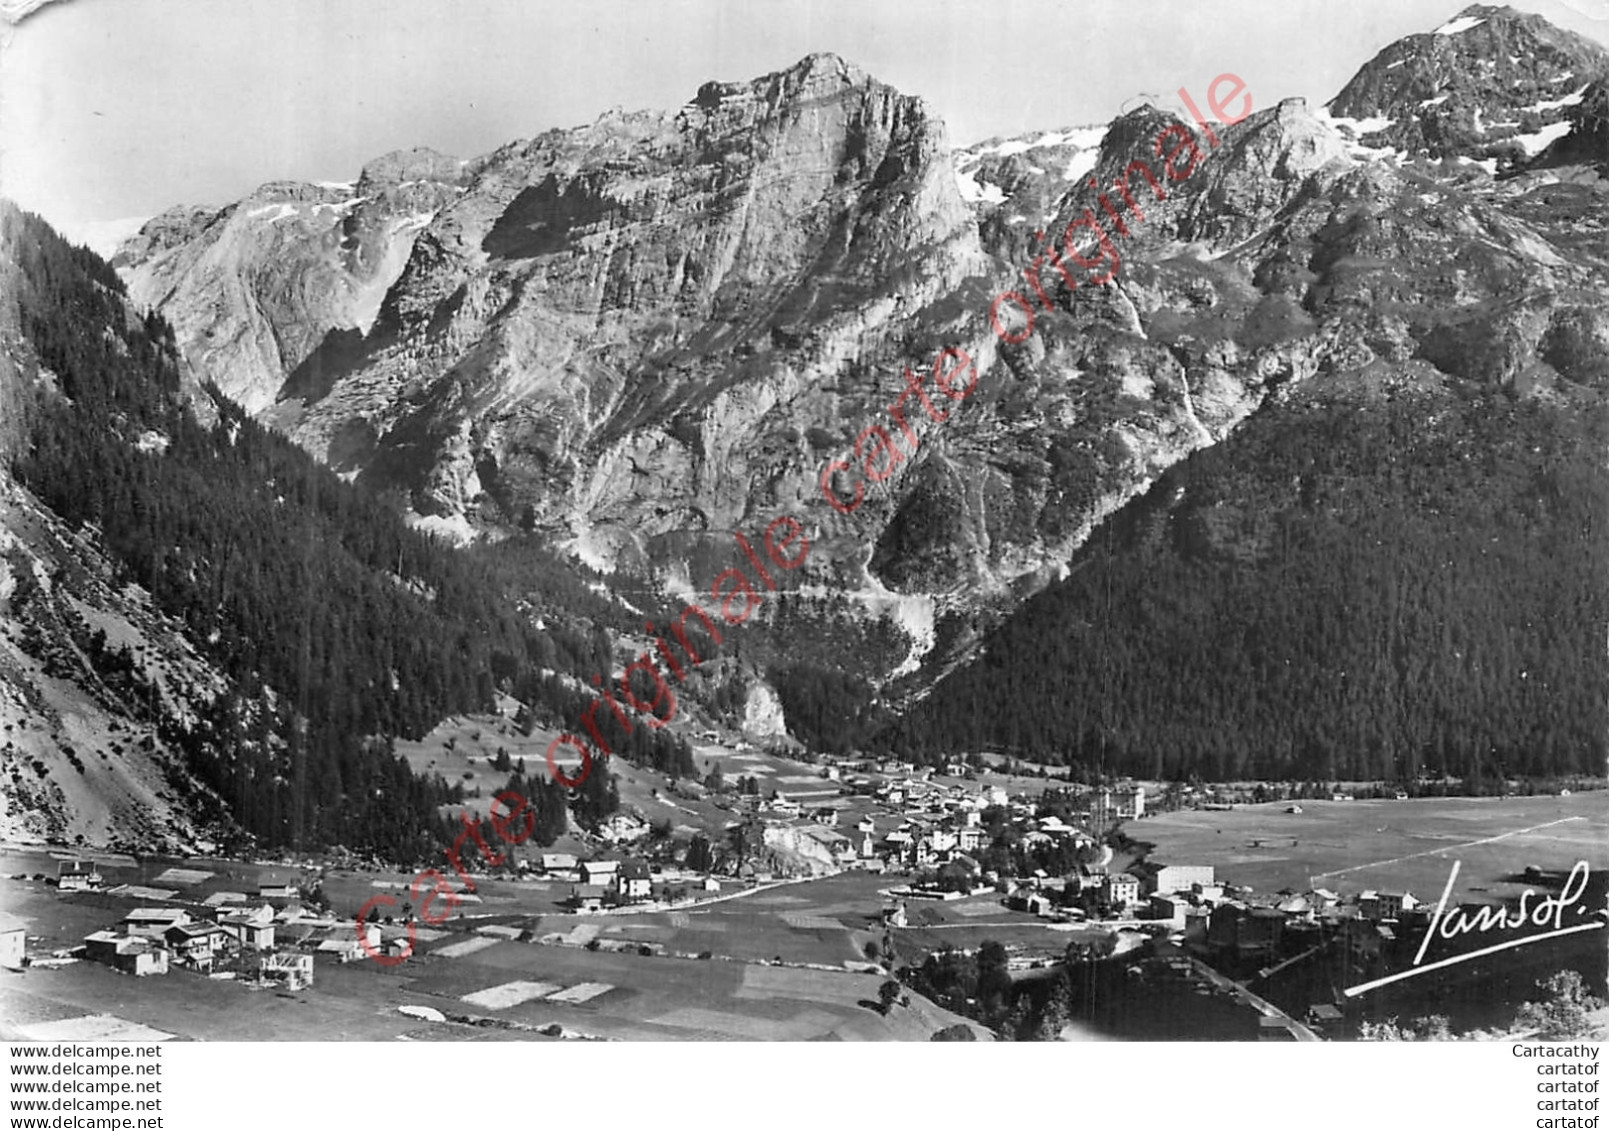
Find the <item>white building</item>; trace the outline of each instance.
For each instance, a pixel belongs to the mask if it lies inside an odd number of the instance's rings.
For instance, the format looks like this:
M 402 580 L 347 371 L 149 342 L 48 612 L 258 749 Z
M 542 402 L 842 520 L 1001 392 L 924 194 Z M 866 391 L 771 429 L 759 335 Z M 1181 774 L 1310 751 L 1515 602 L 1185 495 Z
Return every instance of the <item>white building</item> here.
M 1188 893 L 1194 891 L 1197 885 L 1207 888 L 1215 885 L 1215 871 L 1212 865 L 1194 865 L 1169 864 L 1159 866 L 1149 875 L 1146 886 L 1148 893 L 1165 895 L 1180 892 Z
M 25 926 L 22 920 L 13 915 L 0 912 L 0 967 L 11 969 L 21 969 L 25 951 Z

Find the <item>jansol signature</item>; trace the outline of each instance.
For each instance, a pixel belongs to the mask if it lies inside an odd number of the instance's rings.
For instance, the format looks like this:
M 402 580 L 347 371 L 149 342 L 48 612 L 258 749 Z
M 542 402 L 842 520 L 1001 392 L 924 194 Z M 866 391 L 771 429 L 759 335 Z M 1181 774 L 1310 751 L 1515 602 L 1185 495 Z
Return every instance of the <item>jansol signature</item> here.
M 1527 887 L 1512 910 L 1499 904 L 1472 909 L 1448 904 L 1462 864 L 1455 860 L 1410 968 L 1345 990 L 1343 996 L 1354 997 L 1387 984 L 1532 943 L 1609 926 L 1609 910 L 1592 911 L 1580 905 L 1590 878 L 1590 868 L 1585 860 L 1575 862 L 1557 895 L 1541 893 Z M 1499 930 L 1516 930 L 1528 925 L 1542 930 L 1421 965 L 1433 938 L 1451 941 L 1467 934 L 1480 935 Z M 1577 917 L 1591 916 L 1588 922 L 1576 922 Z
M 1462 907 L 1446 908 L 1462 862 L 1455 861 L 1413 962 L 1414 967 L 1420 964 L 1433 937 L 1451 940 L 1470 932 L 1481 933 L 1501 929 L 1515 930 L 1528 924 L 1548 929 L 1545 933 L 1527 936 L 1525 943 L 1570 932 L 1565 924 L 1566 910 L 1573 907 L 1576 915 L 1587 915 L 1587 908 L 1578 905 L 1590 877 L 1589 865 L 1584 860 L 1575 862 L 1558 895 L 1545 894 L 1533 908 L 1530 901 L 1539 894 L 1534 888 L 1525 888 L 1512 915 L 1504 906 L 1485 906 L 1473 911 Z M 1587 924 L 1588 929 L 1602 924 Z

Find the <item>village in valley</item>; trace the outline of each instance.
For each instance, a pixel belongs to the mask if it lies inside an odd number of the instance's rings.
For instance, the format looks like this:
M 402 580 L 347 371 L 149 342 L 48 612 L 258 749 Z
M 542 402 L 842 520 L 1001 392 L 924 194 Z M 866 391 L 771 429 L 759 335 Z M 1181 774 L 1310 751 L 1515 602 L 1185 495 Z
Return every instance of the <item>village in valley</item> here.
M 1061 771 L 977 756 L 936 768 L 877 758 L 812 755 L 698 733 L 699 781 L 616 763 L 621 806 L 589 832 L 573 828 L 552 845 L 470 845 L 429 880 L 339 851 L 298 858 L 149 857 L 33 844 L 0 850 L 9 913 L 0 924 L 0 1010 L 15 1035 L 33 1040 L 140 1032 L 209 1040 L 254 1035 L 258 1005 L 272 1014 L 262 1030 L 286 1039 L 337 1034 L 366 1039 L 703 1039 L 736 1033 L 752 1038 L 987 1039 L 994 1034 L 967 999 L 935 990 L 937 969 L 992 952 L 1018 988 L 1086 963 L 1104 979 L 1076 1015 L 1052 1022 L 1063 1038 L 1346 1040 L 1383 1017 L 1383 1007 L 1343 991 L 1413 966 L 1452 859 L 1462 859 L 1465 879 L 1453 902 L 1510 906 L 1525 889 L 1557 893 L 1572 865 L 1602 843 L 1607 818 L 1591 794 L 1472 799 L 1302 784 L 1076 783 Z M 506 716 L 456 721 L 408 751 L 411 759 L 459 772 L 471 789 L 464 820 L 479 821 L 521 736 Z M 1452 1010 L 1466 1030 L 1509 1023 L 1512 1004 Z M 1561 961 L 1555 948 L 1521 983 L 1518 995 Z M 1391 1015 L 1444 1014 L 1407 997 Z

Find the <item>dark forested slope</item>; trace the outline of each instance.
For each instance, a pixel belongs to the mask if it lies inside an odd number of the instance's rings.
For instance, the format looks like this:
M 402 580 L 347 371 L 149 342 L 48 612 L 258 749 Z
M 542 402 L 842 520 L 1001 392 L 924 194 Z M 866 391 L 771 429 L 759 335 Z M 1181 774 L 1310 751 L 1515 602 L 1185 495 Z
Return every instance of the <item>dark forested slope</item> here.
M 1599 395 L 1581 390 L 1531 401 L 1494 389 L 1450 389 L 1433 385 L 1375 394 L 1331 387 L 1261 413 L 1220 446 L 1192 455 L 1076 554 L 1069 577 L 1031 601 L 993 635 L 982 658 L 943 681 L 889 735 L 896 748 L 923 755 L 994 747 L 1107 772 L 1161 777 L 1399 779 L 1446 773 L 1477 780 L 1515 774 L 1601 773 L 1605 762 L 1609 548 L 1609 490 L 1602 467 L 1609 430 Z
M 407 528 L 397 515 L 216 394 L 217 422 L 203 425 L 189 408 L 170 329 L 158 315 L 134 315 L 117 276 L 97 257 L 62 240 L 41 220 L 0 201 L 0 254 L 6 261 L 16 322 L 38 365 L 23 441 L 13 445 L 10 472 L 44 504 L 71 526 L 93 525 L 117 565 L 119 583 L 137 583 L 172 617 L 231 681 L 202 719 L 165 737 L 185 751 L 193 773 L 223 796 L 239 825 L 264 844 L 311 847 L 339 843 L 402 859 L 430 851 L 441 830 L 436 809 L 451 797 L 442 781 L 417 779 L 390 750 L 390 737 L 420 735 L 447 714 L 491 708 L 495 689 L 516 689 L 555 715 L 573 713 L 584 698 L 544 672 L 592 672 L 609 663 L 609 641 L 576 616 L 567 627 L 536 627 L 512 596 L 509 565 L 553 561 L 536 547 L 520 555 L 461 554 Z M 669 741 L 636 753 L 668 765 L 685 759 L 685 749 Z M 541 580 L 523 585 L 520 597 L 541 600 Z

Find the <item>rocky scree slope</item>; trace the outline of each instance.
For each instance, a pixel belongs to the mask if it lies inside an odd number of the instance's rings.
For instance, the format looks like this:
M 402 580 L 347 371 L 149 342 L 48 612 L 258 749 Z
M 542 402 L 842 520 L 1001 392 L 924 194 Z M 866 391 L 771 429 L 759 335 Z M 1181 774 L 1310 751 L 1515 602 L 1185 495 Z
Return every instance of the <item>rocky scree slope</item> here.
M 233 829 L 217 797 L 191 774 L 171 737 L 191 724 L 225 685 L 225 679 L 198 651 L 180 623 L 154 606 L 149 594 L 123 576 L 91 527 L 73 530 L 9 474 L 11 459 L 28 440 L 28 424 L 41 398 L 59 396 L 58 376 L 41 364 L 21 324 L 17 303 L 19 267 L 10 238 L 0 238 L 0 627 L 0 839 L 33 843 L 82 844 L 136 850 L 182 851 L 207 846 Z M 168 438 L 142 433 L 126 436 L 126 443 L 156 454 Z M 125 309 L 130 325 L 139 323 L 135 310 Z

